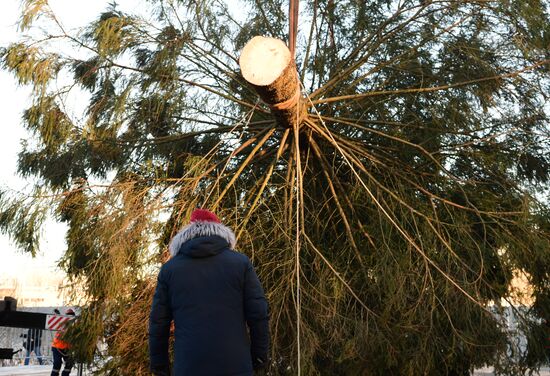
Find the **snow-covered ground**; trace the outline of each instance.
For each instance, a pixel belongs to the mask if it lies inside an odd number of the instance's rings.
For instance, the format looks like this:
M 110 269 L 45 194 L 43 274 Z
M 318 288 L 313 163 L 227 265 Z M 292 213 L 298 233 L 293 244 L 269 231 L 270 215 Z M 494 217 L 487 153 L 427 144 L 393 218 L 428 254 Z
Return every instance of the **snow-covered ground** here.
M 474 376 L 489 376 L 494 375 L 493 368 L 482 368 L 484 369 L 479 369 L 474 372 Z M 544 376 L 550 376 L 550 368 L 544 367 L 540 369 L 539 373 L 533 373 L 533 375 Z
M 0 376 L 23 376 L 21 375 L 30 376 L 49 376 L 51 371 L 51 366 L 20 366 L 18 367 L 0 367 Z M 489 376 L 494 374 L 491 368 L 485 368 L 483 369 L 477 370 L 474 372 L 474 376 Z M 546 376 L 550 376 L 550 368 L 543 368 L 537 375 L 536 373 L 533 375 Z M 77 376 L 77 371 L 74 368 L 70 376 Z M 86 375 L 86 372 L 83 373 Z
M 0 367 L 0 376 L 21 376 L 25 375 L 26 376 L 48 376 L 51 374 L 52 366 L 48 365 L 49 366 L 27 366 L 5 367 Z M 70 375 L 72 376 L 76 376 L 79 372 L 74 367 Z M 88 375 L 85 371 L 82 375 Z

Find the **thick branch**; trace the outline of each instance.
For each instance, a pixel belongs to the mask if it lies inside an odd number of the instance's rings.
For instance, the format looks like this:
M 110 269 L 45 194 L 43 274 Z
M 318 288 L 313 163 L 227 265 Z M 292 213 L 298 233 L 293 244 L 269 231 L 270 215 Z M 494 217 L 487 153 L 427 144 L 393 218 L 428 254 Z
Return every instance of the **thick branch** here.
M 295 124 L 299 124 L 305 110 L 304 104 L 301 97 L 301 92 L 295 63 L 291 58 L 290 52 L 285 44 L 279 39 L 256 36 L 244 47 L 240 57 L 239 63 L 243 77 L 254 87 L 258 94 L 270 107 L 279 124 L 287 128 L 293 128 Z

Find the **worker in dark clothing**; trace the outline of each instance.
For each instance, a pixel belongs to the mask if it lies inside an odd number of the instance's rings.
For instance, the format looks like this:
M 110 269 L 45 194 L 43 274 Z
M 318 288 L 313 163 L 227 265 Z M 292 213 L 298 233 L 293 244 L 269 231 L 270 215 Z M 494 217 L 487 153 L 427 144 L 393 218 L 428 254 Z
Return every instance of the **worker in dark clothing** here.
M 31 354 L 33 351 L 40 365 L 42 365 L 43 361 L 41 352 L 42 336 L 42 329 L 28 329 L 27 333 L 23 336 L 25 339 L 24 343 L 24 347 L 26 351 L 26 357 L 25 355 L 24 365 L 29 365 Z
M 248 257 L 234 250 L 235 236 L 232 230 L 222 224 L 215 214 L 203 209 L 196 209 L 191 216 L 191 223 L 183 228 L 172 240 L 169 248 L 172 257 L 160 270 L 149 321 L 149 346 L 151 371 L 157 376 L 170 375 L 169 347 L 170 325 L 174 321 L 175 335 L 173 376 L 219 375 L 248 376 L 253 374 L 253 370 L 265 367 L 268 361 L 269 341 L 268 305 L 260 282 Z
M 61 330 L 56 333 L 52 342 L 53 367 L 52 369 L 51 376 L 59 376 L 60 372 L 61 371 L 61 376 L 69 376 L 72 368 L 74 364 L 74 361 L 70 353 L 70 349 L 71 345 L 62 339 L 65 330 Z M 69 308 L 65 311 L 65 315 L 74 317 L 75 313 L 73 309 Z M 64 367 L 62 371 L 61 370 L 64 362 Z

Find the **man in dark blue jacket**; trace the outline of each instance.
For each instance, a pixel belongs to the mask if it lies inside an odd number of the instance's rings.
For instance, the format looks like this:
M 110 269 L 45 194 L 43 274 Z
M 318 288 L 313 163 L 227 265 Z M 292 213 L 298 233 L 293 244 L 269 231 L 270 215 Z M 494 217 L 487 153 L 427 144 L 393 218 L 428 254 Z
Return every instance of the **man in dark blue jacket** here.
M 155 376 L 170 375 L 169 345 L 170 325 L 174 321 L 175 333 L 173 376 L 212 376 L 217 375 L 248 376 L 253 374 L 253 370 L 267 366 L 269 343 L 268 305 L 260 282 L 248 257 L 233 250 L 235 245 L 235 236 L 232 230 L 222 224 L 215 214 L 203 209 L 196 209 L 191 216 L 191 223 L 183 228 L 172 240 L 169 247 L 172 257 L 160 270 L 149 321 L 149 345 L 151 370 Z

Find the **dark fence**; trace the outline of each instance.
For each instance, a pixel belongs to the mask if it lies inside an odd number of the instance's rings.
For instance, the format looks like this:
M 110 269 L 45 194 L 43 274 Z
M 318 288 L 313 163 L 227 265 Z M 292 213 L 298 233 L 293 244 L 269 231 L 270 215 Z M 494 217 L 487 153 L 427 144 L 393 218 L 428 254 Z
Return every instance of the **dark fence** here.
M 27 363 L 31 365 L 44 364 L 52 364 L 52 360 L 51 344 L 55 332 L 36 329 L 13 328 L 7 327 L 0 327 L 0 348 L 5 349 L 12 349 L 12 352 L 15 352 L 10 359 L 0 359 L 0 366 L 12 366 L 21 365 Z
M 22 365 L 26 363 L 30 365 L 47 364 L 52 364 L 53 359 L 52 355 L 51 344 L 56 331 L 44 330 L 45 326 L 42 324 L 37 328 L 37 318 L 45 321 L 46 315 L 54 314 L 54 307 L 17 307 L 17 300 L 8 301 L 6 297 L 6 300 L 0 300 L 0 313 L 4 319 L 4 321 L 15 321 L 11 318 L 14 314 L 20 325 L 15 325 L 11 322 L 6 326 L 0 325 L 0 359 L 0 366 L 13 366 Z

